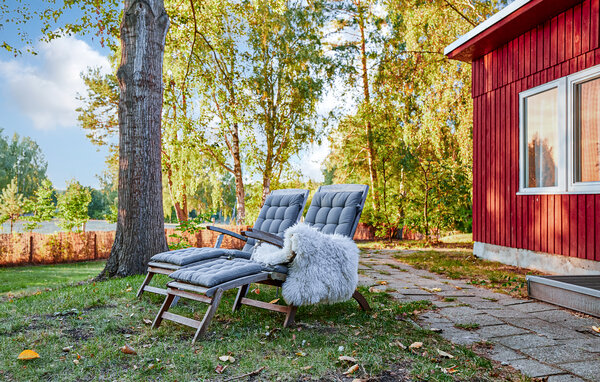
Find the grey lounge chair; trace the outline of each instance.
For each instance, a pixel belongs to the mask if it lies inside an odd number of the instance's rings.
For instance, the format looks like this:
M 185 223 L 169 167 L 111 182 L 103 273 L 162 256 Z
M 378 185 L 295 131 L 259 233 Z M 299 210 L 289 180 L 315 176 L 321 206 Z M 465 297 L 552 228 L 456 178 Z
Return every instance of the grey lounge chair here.
M 169 275 L 179 269 L 193 266 L 220 257 L 249 259 L 256 241 L 250 238 L 242 236 L 236 233 L 219 227 L 210 226 L 206 228 L 220 233 L 214 248 L 188 248 L 164 252 L 155 255 L 150 259 L 146 276 L 137 293 L 138 298 L 145 291 L 166 295 L 166 289 L 156 287 L 148 285 L 155 274 L 164 274 Z M 255 223 L 253 229 L 263 230 L 278 237 L 289 227 L 297 223 L 301 217 L 310 191 L 303 189 L 283 189 L 273 191 L 268 195 Z M 220 248 L 224 234 L 246 242 L 241 250 Z
M 167 284 L 167 296 L 153 323 L 153 328 L 158 327 L 164 318 L 197 329 L 193 342 L 205 333 L 217 309 L 224 291 L 234 288 L 239 288 L 233 309 L 235 311 L 240 309 L 241 305 L 249 305 L 286 314 L 284 327 L 293 324 L 297 307 L 268 303 L 251 299 L 246 296 L 250 283 L 259 283 L 280 286 L 286 280 L 287 267 L 283 265 L 268 267 L 254 261 L 240 258 L 230 259 L 220 258 L 177 271 L 170 275 L 174 280 Z M 321 186 L 314 195 L 304 221 L 325 233 L 331 234 L 335 233 L 353 237 L 363 209 L 368 190 L 368 185 L 339 185 Z M 175 297 L 182 297 L 210 304 L 202 321 L 199 321 L 168 312 Z M 281 237 L 255 229 L 245 234 L 258 240 L 263 240 L 281 248 L 283 241 Z M 367 300 L 356 290 L 352 296 L 363 310 L 370 310 Z

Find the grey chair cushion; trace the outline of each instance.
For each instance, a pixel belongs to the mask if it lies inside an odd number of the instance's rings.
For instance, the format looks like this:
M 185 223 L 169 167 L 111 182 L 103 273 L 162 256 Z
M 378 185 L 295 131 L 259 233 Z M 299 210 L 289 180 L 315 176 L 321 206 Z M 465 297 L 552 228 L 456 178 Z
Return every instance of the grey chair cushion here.
M 260 273 L 263 268 L 260 264 L 249 260 L 235 258 L 230 260 L 223 258 L 219 258 L 206 263 L 185 268 L 173 272 L 170 277 L 180 282 L 184 282 L 209 288 L 238 278 L 255 274 Z
M 223 256 L 228 256 L 239 257 L 249 259 L 252 253 L 232 249 L 212 248 L 208 248 L 187 248 L 159 253 L 153 256 L 150 260 L 152 262 L 160 262 L 182 266 L 201 261 L 216 258 Z
M 310 206 L 305 217 L 305 223 L 315 227 L 325 234 L 339 234 L 349 236 L 353 227 L 354 222 L 362 202 L 363 192 L 319 192 L 314 195 Z
M 297 193 L 291 193 L 279 194 L 273 193 L 268 195 L 256 221 L 253 227 L 255 229 L 278 235 L 282 235 L 285 230 L 296 223 L 301 212 L 300 209 L 303 207 L 305 199 L 305 192 L 299 192 Z M 251 251 L 255 244 L 255 240 L 249 239 L 242 250 L 245 251 Z

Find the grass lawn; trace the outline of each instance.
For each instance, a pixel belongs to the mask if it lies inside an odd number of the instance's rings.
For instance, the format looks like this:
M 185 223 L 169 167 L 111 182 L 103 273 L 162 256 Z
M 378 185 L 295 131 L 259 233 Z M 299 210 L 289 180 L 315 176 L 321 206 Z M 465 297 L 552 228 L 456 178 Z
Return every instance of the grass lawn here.
M 298 326 L 282 329 L 283 315 L 248 307 L 233 314 L 231 308 L 236 291 L 227 291 L 206 338 L 191 346 L 193 330 L 165 321 L 158 330 L 151 330 L 147 321 L 153 319 L 162 300 L 160 296 L 146 293 L 142 299 L 135 298 L 136 287 L 142 282 L 142 275 L 126 278 L 64 287 L 18 298 L 0 304 L 0 380 L 15 381 L 75 381 L 88 380 L 151 381 L 225 380 L 256 372 L 252 377 L 245 376 L 239 380 L 351 380 L 358 377 L 384 381 L 418 380 L 423 381 L 488 381 L 527 380 L 520 375 L 478 356 L 467 348 L 451 344 L 435 333 L 415 327 L 410 319 L 431 307 L 429 302 L 398 303 L 385 293 L 374 294 L 361 290 L 374 308 L 370 313 L 361 312 L 354 301 L 326 306 L 300 307 L 297 316 Z M 183 300 L 172 311 L 201 319 L 206 305 Z M 41 358 L 29 361 L 18 361 L 17 356 L 23 349 L 34 349 Z M 274 288 L 261 286 L 258 296 L 267 302 L 275 298 Z M 137 351 L 137 355 L 124 354 L 119 349 L 127 343 Z M 355 363 L 359 367 L 352 374 L 344 375 Z M 233 362 L 219 360 L 219 356 L 233 356 Z M 355 361 L 339 361 L 340 356 L 353 357 Z M 415 342 L 422 342 L 422 346 L 408 347 Z
M 418 269 L 422 269 L 445 276 L 452 279 L 466 279 L 469 283 L 491 289 L 497 292 L 503 293 L 522 298 L 527 296 L 527 289 L 525 277 L 530 274 L 537 275 L 542 273 L 528 269 L 507 265 L 497 262 L 480 259 L 473 255 L 472 242 L 465 241 L 466 235 L 457 235 L 458 240 L 447 240 L 433 244 L 415 241 L 395 241 L 391 242 L 383 241 L 360 243 L 359 247 L 364 250 L 395 249 L 399 250 L 392 256 L 397 260 L 410 265 Z
M 90 279 L 98 275 L 104 266 L 105 261 L 91 261 L 78 263 L 50 265 L 26 266 L 0 268 L 0 295 L 9 293 L 13 294 L 17 293 L 20 294 L 34 292 L 40 290 L 51 289 L 63 285 Z

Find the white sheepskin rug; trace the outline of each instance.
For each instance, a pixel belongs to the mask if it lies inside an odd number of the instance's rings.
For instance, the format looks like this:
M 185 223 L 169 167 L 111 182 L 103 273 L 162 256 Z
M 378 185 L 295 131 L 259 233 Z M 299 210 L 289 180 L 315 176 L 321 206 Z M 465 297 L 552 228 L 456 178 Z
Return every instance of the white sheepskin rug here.
M 256 247 L 251 259 L 268 265 L 287 264 L 289 269 L 287 277 L 282 286 L 282 294 L 286 303 L 298 306 L 322 303 L 333 303 L 349 300 L 356 288 L 358 281 L 358 267 L 359 251 L 355 242 L 346 236 L 324 234 L 306 224 L 300 223 L 287 229 L 284 234 L 284 247 L 280 249 L 269 245 L 261 245 Z

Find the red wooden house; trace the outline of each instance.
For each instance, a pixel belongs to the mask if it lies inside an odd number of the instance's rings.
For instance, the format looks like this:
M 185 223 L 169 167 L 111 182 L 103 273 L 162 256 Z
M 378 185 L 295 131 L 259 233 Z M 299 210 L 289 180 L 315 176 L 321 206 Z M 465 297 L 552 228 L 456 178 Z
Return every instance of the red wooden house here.
M 591 275 L 600 275 L 600 0 L 516 0 L 446 48 L 445 54 L 450 58 L 472 63 L 472 73 L 474 165 L 473 172 L 473 221 L 474 253 L 480 257 L 563 275 L 589 275 L 575 278 L 544 278 L 540 281 L 545 287 L 541 294 L 564 294 L 561 283 L 575 284 L 585 289 L 596 298 L 596 314 L 600 314 L 600 277 Z M 530 293 L 535 296 L 538 284 L 530 283 Z

